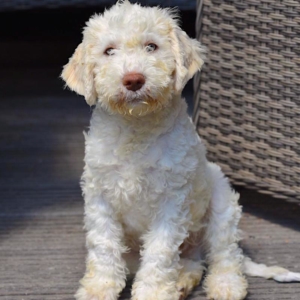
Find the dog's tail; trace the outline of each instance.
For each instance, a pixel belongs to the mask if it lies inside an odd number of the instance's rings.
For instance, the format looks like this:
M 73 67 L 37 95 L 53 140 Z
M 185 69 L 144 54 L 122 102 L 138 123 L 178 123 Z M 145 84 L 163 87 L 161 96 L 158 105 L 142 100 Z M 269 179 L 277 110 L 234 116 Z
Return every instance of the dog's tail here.
M 288 270 L 281 267 L 275 266 L 271 266 L 269 267 L 263 264 L 259 264 L 254 262 L 249 258 L 248 257 L 244 257 L 243 266 L 243 270 L 245 275 L 256 277 L 262 277 L 268 279 L 274 279 L 275 281 L 282 282 L 292 282 L 296 281 L 300 282 L 300 273 L 291 272 Z

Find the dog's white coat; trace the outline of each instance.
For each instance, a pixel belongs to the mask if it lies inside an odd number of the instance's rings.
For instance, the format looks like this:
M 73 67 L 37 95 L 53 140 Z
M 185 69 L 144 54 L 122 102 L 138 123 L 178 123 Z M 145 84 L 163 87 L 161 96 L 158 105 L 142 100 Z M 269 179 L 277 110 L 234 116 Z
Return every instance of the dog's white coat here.
M 198 41 L 190 39 L 179 27 L 170 10 L 144 7 L 127 1 L 117 4 L 103 14 L 92 17 L 85 28 L 83 40 L 61 74 L 69 87 L 85 97 L 90 105 L 95 105 L 89 131 L 86 135 L 85 169 L 82 178 L 82 188 L 85 200 L 85 227 L 87 231 L 86 243 L 88 252 L 86 273 L 75 297 L 79 300 L 115 300 L 124 286 L 128 272 L 136 273 L 132 291 L 132 300 L 177 300 L 187 295 L 200 281 L 204 268 L 201 261 L 206 260 L 209 266 L 204 285 L 209 298 L 217 300 L 239 300 L 246 296 L 247 282 L 242 272 L 279 280 L 299 280 L 299 275 L 277 267 L 270 268 L 253 263 L 248 258 L 243 264 L 244 258 L 237 244 L 239 238 L 237 228 L 241 213 L 237 194 L 231 190 L 230 185 L 218 166 L 206 160 L 205 149 L 186 111 L 186 105 L 180 94 L 185 84 L 203 64 L 203 49 Z M 136 92 L 127 90 L 122 84 L 122 78 L 129 72 L 141 73 L 146 79 L 145 85 Z M 154 43 L 159 47 L 154 51 L 148 51 L 148 43 Z M 105 55 L 106 48 L 113 48 L 111 55 Z

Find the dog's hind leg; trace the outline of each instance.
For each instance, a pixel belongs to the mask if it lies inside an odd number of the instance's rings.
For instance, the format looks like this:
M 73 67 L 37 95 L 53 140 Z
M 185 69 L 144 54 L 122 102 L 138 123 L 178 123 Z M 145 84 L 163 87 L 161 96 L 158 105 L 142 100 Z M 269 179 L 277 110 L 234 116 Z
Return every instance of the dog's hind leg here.
M 188 237 L 180 247 L 181 254 L 179 263 L 181 267 L 179 271 L 179 274 L 177 282 L 177 289 L 180 293 L 180 300 L 185 299 L 192 291 L 195 287 L 199 285 L 203 276 L 204 270 L 205 272 L 204 262 L 202 259 L 202 247 L 203 231 L 200 230 L 199 232 L 190 232 Z
M 220 300 L 239 300 L 244 299 L 247 293 L 247 282 L 242 272 L 243 254 L 237 243 L 239 239 L 238 234 L 238 224 L 241 214 L 241 208 L 238 204 L 239 195 L 232 191 L 228 181 L 224 176 L 220 169 L 217 165 L 210 163 L 209 168 L 213 190 L 209 211 L 209 222 L 206 231 L 205 239 L 207 244 L 207 261 L 209 266 L 208 270 L 208 274 L 205 280 L 204 285 L 206 291 L 209 299 Z
M 274 279 L 275 281 L 282 282 L 287 282 L 300 281 L 300 273 L 291 272 L 288 270 L 278 266 L 271 266 L 269 267 L 263 264 L 258 264 L 254 262 L 249 258 L 245 256 L 243 263 L 243 271 L 245 275 L 256 277 L 262 277 L 268 279 Z
M 179 273 L 178 281 L 177 284 L 177 288 L 180 293 L 180 300 L 184 299 L 185 298 L 189 295 L 196 286 L 198 286 L 202 278 L 203 272 L 205 268 L 200 260 L 196 261 L 189 259 L 184 258 L 180 260 L 180 264 L 182 267 Z

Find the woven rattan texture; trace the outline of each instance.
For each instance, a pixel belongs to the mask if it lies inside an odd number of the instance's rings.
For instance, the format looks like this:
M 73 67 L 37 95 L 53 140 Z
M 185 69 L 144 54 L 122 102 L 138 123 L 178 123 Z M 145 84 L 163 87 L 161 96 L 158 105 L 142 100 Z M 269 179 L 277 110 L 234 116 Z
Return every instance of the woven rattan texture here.
M 300 201 L 300 1 L 280 0 L 207 0 L 197 1 L 197 38 L 208 48 L 207 60 L 202 72 L 195 79 L 195 104 L 194 119 L 200 135 L 207 145 L 209 159 L 220 164 L 234 184 L 246 186 L 277 197 Z

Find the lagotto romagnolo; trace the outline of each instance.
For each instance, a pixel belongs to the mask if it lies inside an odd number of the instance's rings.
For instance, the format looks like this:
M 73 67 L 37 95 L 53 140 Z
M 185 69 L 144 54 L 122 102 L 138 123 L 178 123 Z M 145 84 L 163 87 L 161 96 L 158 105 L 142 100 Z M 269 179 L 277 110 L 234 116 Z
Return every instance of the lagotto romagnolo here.
M 237 243 L 239 239 L 238 223 L 241 215 L 241 208 L 238 204 L 238 194 L 234 192 L 218 166 L 207 161 L 204 147 L 186 111 L 187 107 L 181 95 L 184 85 L 203 66 L 204 52 L 199 42 L 190 38 L 179 27 L 176 14 L 173 10 L 154 7 L 145 7 L 122 0 L 101 15 L 94 15 L 87 23 L 83 33 L 83 40 L 63 70 L 62 76 L 68 87 L 84 97 L 89 105 L 95 105 L 89 130 L 85 135 L 85 166 L 81 184 L 85 201 L 85 220 L 87 256 L 86 271 L 76 295 L 76 300 L 116 300 L 125 286 L 126 278 L 131 275 L 135 276 L 132 288 L 132 300 L 183 300 L 200 281 L 206 265 L 207 271 L 203 286 L 209 299 L 222 300 L 242 300 L 247 294 L 247 282 L 244 274 L 284 281 L 300 280 L 300 274 L 291 272 L 282 268 L 259 265 L 244 257 Z

